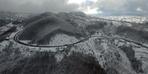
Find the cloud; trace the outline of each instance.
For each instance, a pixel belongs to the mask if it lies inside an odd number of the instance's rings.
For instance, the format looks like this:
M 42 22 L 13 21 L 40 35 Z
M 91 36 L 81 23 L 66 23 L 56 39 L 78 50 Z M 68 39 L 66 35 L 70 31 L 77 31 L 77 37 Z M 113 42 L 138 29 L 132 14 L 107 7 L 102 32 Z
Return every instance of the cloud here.
M 70 5 L 67 4 L 67 0 L 0 0 L 0 10 L 10 11 L 17 12 L 31 12 L 35 13 L 48 11 L 55 12 L 62 12 L 67 11 L 65 12 L 72 11 L 77 11 L 78 6 L 74 4 L 70 4 Z
M 20 12 L 28 12 L 39 13 L 47 11 L 54 12 L 62 12 L 79 11 L 86 11 L 90 13 L 94 13 L 94 12 L 99 14 L 100 15 L 148 15 L 148 0 L 76 0 L 71 0 L 71 3 L 67 3 L 70 1 L 68 0 L 0 0 L 0 11 L 3 10 L 7 11 Z M 72 1 L 73 1 L 76 3 L 72 3 Z M 75 1 L 79 1 L 77 2 Z M 83 3 L 84 2 L 86 3 Z M 87 7 L 88 6 L 90 7 Z M 88 8 L 90 9 L 87 9 Z
M 103 13 L 103 15 L 148 15 L 148 6 L 147 2 L 148 4 L 148 0 L 103 0 L 98 3 L 99 10 L 97 11 L 102 11 Z

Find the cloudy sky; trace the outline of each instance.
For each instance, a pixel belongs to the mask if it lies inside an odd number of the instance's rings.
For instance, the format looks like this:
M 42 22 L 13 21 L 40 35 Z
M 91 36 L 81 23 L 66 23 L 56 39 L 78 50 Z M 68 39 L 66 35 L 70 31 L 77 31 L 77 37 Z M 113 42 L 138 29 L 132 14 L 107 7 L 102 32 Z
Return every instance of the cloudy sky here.
M 39 13 L 48 11 L 53 12 L 66 12 L 77 11 L 81 11 L 87 14 L 107 15 L 148 15 L 148 0 L 0 0 L 0 11 L 5 11 L 20 12 Z

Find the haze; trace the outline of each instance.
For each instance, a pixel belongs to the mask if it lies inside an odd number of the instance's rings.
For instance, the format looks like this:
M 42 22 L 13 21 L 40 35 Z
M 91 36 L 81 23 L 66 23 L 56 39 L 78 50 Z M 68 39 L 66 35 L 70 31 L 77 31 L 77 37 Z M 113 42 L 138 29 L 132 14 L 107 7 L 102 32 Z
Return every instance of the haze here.
M 142 15 L 147 16 L 148 14 L 148 0 L 0 0 L 0 11 L 6 11 L 17 12 L 34 13 L 40 13 L 49 11 L 50 12 L 68 12 L 77 11 L 81 11 L 87 14 L 94 15 Z

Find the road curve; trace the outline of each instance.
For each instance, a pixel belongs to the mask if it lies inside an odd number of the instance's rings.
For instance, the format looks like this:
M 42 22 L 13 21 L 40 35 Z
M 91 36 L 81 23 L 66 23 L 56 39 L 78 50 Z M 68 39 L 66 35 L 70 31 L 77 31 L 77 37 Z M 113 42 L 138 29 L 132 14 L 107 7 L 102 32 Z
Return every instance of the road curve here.
M 62 47 L 66 46 L 70 46 L 83 42 L 87 41 L 88 39 L 96 37 L 102 39 L 121 39 L 126 41 L 129 42 L 135 43 L 135 44 L 143 47 L 148 49 L 148 46 L 145 45 L 136 41 L 125 38 L 120 37 L 116 37 L 102 36 L 89 36 L 81 40 L 80 40 L 77 42 L 69 44 L 62 45 L 56 46 L 42 45 L 33 45 L 22 42 L 18 39 L 19 35 L 23 32 L 21 31 L 20 31 L 16 33 L 13 39 L 14 41 L 20 44 L 25 46 L 36 47 L 49 48 Z
M 69 46 L 77 44 L 85 41 L 89 39 L 91 37 L 87 37 L 74 43 L 61 45 L 57 46 L 53 46 L 45 45 L 33 45 L 22 42 L 18 39 L 19 35 L 23 32 L 21 31 L 20 31 L 16 33 L 13 39 L 14 41 L 22 45 L 33 47 L 37 47 L 50 48 L 61 47 L 65 46 Z

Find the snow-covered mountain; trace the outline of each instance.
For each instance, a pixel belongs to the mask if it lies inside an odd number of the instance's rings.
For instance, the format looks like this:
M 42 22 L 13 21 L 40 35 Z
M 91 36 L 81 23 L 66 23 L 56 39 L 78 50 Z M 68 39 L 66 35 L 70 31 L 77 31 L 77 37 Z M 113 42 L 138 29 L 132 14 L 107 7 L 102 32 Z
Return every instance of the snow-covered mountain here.
M 148 62 L 147 58 L 148 54 L 148 39 L 147 32 L 148 32 L 147 28 L 148 28 L 146 23 L 125 22 L 121 21 L 113 21 L 105 19 L 101 17 L 92 17 L 82 14 L 79 15 L 75 13 L 62 13 L 56 14 L 52 13 L 46 13 L 44 17 L 32 18 L 30 19 L 35 19 L 32 25 L 32 21 L 27 19 L 21 26 L 16 26 L 17 31 L 11 32 L 3 32 L 8 35 L 6 37 L 10 40 L 2 40 L 0 44 L 0 74 L 148 74 Z M 86 37 L 78 38 L 73 35 L 69 35 L 69 33 L 76 33 L 69 30 L 63 29 L 69 32 L 68 34 L 64 32 L 61 33 L 57 32 L 52 32 L 57 35 L 50 34 L 51 39 L 48 39 L 45 34 L 48 30 L 48 25 L 55 24 L 55 25 L 59 24 L 59 25 L 63 24 L 63 20 L 67 24 L 71 25 L 80 30 L 79 33 L 84 35 Z M 29 40 L 33 40 L 29 36 L 21 35 L 17 35 L 17 32 L 26 32 L 27 35 L 29 33 L 34 30 L 36 31 L 32 36 L 37 33 L 38 38 L 42 39 L 43 35 L 43 40 L 50 43 L 45 45 L 48 46 L 53 45 L 57 45 L 55 46 L 67 44 L 66 46 L 54 47 L 40 47 L 39 44 L 37 48 L 30 45 L 36 45 L 36 41 L 34 44 L 30 44 L 27 42 L 23 42 L 20 37 L 17 41 L 21 41 L 26 44 L 22 44 L 16 41 L 15 40 L 14 36 L 23 37 Z M 36 22 L 39 20 L 50 15 L 58 17 L 58 21 L 55 20 L 54 22 L 49 19 L 45 22 L 41 20 L 42 23 Z M 39 29 L 33 28 L 35 27 L 34 22 L 37 23 Z M 40 29 L 39 26 L 42 27 L 44 24 L 44 28 Z M 26 21 L 28 26 L 24 26 Z M 49 26 L 49 29 L 53 27 Z M 29 29 L 30 31 L 25 31 Z M 64 26 L 62 25 L 60 28 Z M 43 30 L 47 29 L 46 31 Z M 134 17 L 129 17 L 132 18 Z M 56 23 L 59 22 L 61 23 Z M 67 27 L 70 28 L 72 27 Z
M 148 22 L 148 17 L 140 16 L 100 16 L 100 17 L 105 19 L 118 21 L 122 21 L 125 22 L 123 21 L 127 22 L 140 23 Z

